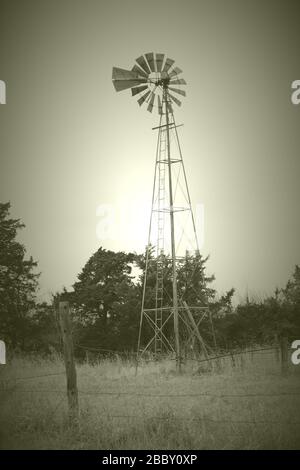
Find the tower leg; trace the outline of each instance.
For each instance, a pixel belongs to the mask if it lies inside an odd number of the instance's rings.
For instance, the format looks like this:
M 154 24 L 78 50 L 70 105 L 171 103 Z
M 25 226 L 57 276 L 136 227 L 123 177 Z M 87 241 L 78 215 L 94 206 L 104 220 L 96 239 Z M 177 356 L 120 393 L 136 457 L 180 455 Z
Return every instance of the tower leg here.
M 167 148 L 168 169 L 169 183 L 170 216 L 171 236 L 172 269 L 173 278 L 172 280 L 173 302 L 174 330 L 175 341 L 176 359 L 176 368 L 177 372 L 181 371 L 180 344 L 179 336 L 178 317 L 178 302 L 177 283 L 176 260 L 175 234 L 174 231 L 174 218 L 173 195 L 172 181 L 171 162 L 170 142 L 169 127 L 169 109 L 168 111 L 169 99 L 167 89 L 165 86 L 164 91 L 164 97 L 166 117 Z

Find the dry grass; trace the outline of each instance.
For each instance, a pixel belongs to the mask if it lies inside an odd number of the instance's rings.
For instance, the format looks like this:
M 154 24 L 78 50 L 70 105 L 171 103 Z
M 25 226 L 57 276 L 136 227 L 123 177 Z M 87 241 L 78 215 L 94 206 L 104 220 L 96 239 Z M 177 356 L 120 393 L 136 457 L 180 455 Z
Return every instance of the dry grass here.
M 275 355 L 262 352 L 261 354 L 237 356 L 234 365 L 230 359 L 223 359 L 208 373 L 203 365 L 199 372 L 196 361 L 185 365 L 183 373 L 178 377 L 174 371 L 174 361 L 142 364 L 135 377 L 135 366 L 118 358 L 114 360 L 104 360 L 94 365 L 79 364 L 77 368 L 80 408 L 80 430 L 73 429 L 68 425 L 65 374 L 34 378 L 27 378 L 64 371 L 64 365 L 59 357 L 54 357 L 50 360 L 38 359 L 15 358 L 8 364 L 0 368 L 0 420 L 1 424 L 0 439 L 0 448 L 5 449 L 204 449 L 300 449 L 300 424 L 292 424 L 300 419 L 300 366 L 292 368 L 287 376 L 280 376 L 280 368 Z M 214 395 L 246 395 L 252 396 L 218 397 Z M 155 394 L 164 396 L 142 396 Z M 15 380 L 22 377 L 27 379 Z

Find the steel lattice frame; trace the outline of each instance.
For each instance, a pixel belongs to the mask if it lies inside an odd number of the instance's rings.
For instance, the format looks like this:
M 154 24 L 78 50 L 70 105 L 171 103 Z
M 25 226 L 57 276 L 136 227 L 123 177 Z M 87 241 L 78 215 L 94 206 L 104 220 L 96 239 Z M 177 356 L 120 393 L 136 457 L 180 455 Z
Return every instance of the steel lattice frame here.
M 161 54 L 148 53 L 138 58 L 131 71 L 114 67 L 112 77 L 116 92 L 131 88 L 132 97 L 137 95 L 139 105 L 148 104 L 147 109 L 150 113 L 156 107 L 160 116 L 159 126 L 153 129 L 158 130 L 158 135 L 151 211 L 144 278 L 137 355 L 141 356 L 147 351 L 152 350 L 156 357 L 162 355 L 164 351 L 174 353 L 176 358 L 177 370 L 180 370 L 180 339 L 179 328 L 185 328 L 190 338 L 197 337 L 205 354 L 207 354 L 205 346 L 198 329 L 200 322 L 207 311 L 207 307 L 190 307 L 178 297 L 177 286 L 177 275 L 178 265 L 185 255 L 180 256 L 178 246 L 182 241 L 185 230 L 183 226 L 179 235 L 177 217 L 179 213 L 186 213 L 190 228 L 188 237 L 190 250 L 199 253 L 199 248 L 194 218 L 178 134 L 173 109 L 174 104 L 181 106 L 181 102 L 174 94 L 186 97 L 186 93 L 181 87 L 187 83 L 177 76 L 183 72 L 179 68 L 174 66 L 174 61 Z M 166 263 L 171 262 L 172 278 L 172 296 L 168 295 L 164 285 Z M 141 347 L 143 326 L 146 320 L 151 332 L 147 342 Z M 171 319 L 173 319 L 174 333 L 174 340 L 165 332 Z M 176 202 L 178 183 L 184 196 L 181 204 L 177 206 Z M 198 323 L 194 320 L 193 313 L 205 311 Z M 156 228 L 156 242 L 152 243 L 154 224 Z M 155 288 L 151 277 L 153 271 L 153 265 L 155 272 Z M 174 174 L 177 170 L 177 176 L 174 187 Z M 153 246 L 156 251 L 154 259 L 152 256 Z M 188 247 L 183 247 L 184 253 Z

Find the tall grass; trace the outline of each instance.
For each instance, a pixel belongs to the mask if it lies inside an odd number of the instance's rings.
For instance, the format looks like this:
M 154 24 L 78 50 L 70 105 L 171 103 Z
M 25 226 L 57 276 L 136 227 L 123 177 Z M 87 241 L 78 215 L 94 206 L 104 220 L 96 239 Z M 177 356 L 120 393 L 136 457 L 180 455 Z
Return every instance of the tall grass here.
M 77 431 L 69 426 L 66 393 L 66 379 L 64 373 L 64 365 L 60 357 L 56 356 L 50 359 L 30 358 L 14 358 L 0 369 L 0 448 L 5 449 L 232 449 L 261 449 L 300 448 L 300 425 L 294 422 L 300 420 L 300 372 L 295 365 L 287 376 L 281 376 L 275 353 L 262 352 L 255 354 L 247 354 L 218 360 L 211 369 L 205 364 L 190 361 L 185 364 L 181 375 L 176 375 L 174 361 L 169 360 L 153 363 L 141 363 L 135 375 L 135 364 L 120 358 L 101 360 L 94 364 L 82 363 L 77 365 L 77 369 L 80 409 L 80 425 Z M 241 395 L 233 397 L 219 397 L 215 395 Z

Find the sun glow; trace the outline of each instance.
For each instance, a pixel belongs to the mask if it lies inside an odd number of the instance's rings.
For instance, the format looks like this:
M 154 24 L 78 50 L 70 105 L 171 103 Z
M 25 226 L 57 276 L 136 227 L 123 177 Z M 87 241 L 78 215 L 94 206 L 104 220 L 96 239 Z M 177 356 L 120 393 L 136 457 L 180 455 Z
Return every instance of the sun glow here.
M 139 198 L 128 198 L 125 200 L 120 200 L 113 204 L 100 204 L 97 208 L 96 215 L 98 219 L 96 230 L 98 240 L 105 244 L 109 244 L 117 241 L 119 246 L 123 246 L 125 251 L 135 251 L 139 253 L 144 252 L 147 243 L 150 218 L 150 211 L 151 207 L 149 197 L 139 194 Z

